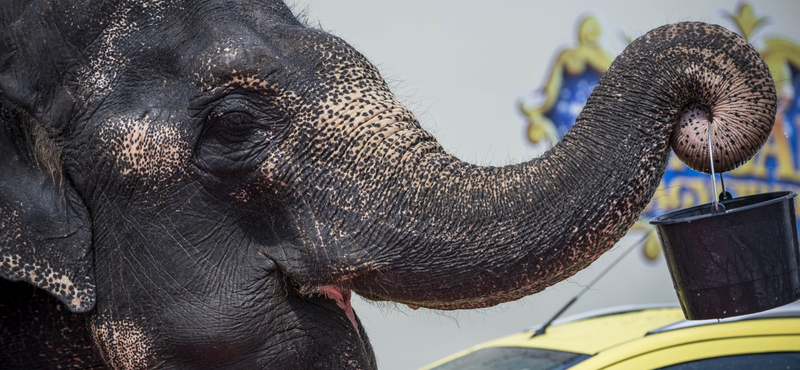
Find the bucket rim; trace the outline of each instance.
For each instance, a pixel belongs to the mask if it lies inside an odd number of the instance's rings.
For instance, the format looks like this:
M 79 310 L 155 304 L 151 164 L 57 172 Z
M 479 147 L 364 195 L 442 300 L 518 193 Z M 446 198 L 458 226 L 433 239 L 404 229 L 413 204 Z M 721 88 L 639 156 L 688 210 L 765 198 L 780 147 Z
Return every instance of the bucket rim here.
M 694 221 L 696 220 L 726 215 L 732 214 L 781 202 L 796 197 L 797 193 L 793 191 L 779 191 L 775 192 L 771 192 L 747 195 L 742 197 L 734 198 L 730 201 L 745 199 L 753 197 L 769 195 L 776 195 L 771 199 L 729 210 L 723 213 L 709 213 L 685 217 L 669 219 L 677 213 L 680 213 L 695 209 L 700 209 L 704 207 L 710 207 L 712 203 L 707 203 L 691 207 L 671 211 L 652 218 L 648 223 L 656 225 L 668 225 Z M 724 205 L 726 202 L 720 202 Z

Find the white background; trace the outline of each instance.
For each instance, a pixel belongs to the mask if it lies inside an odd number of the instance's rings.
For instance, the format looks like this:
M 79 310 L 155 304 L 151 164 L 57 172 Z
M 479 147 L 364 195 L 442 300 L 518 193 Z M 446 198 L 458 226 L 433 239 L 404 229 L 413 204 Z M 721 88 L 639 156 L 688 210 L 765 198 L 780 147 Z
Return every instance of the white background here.
M 667 23 L 689 20 L 712 22 L 737 30 L 725 15 L 738 9 L 738 1 L 540 1 L 406 0 L 393 2 L 374 0 L 295 0 L 295 10 L 305 10 L 309 23 L 343 38 L 369 58 L 380 70 L 402 102 L 412 109 L 425 128 L 433 133 L 448 151 L 467 161 L 479 164 L 504 165 L 528 159 L 538 154 L 525 138 L 526 123 L 517 110 L 517 104 L 543 85 L 554 57 L 561 48 L 575 46 L 577 22 L 587 14 L 598 16 L 602 22 L 604 47 L 613 56 L 624 48 L 626 36 L 639 36 L 648 30 Z M 637 236 L 628 236 L 624 242 L 581 273 L 536 295 L 490 309 L 442 312 L 423 309 L 414 311 L 402 305 L 370 303 L 360 298 L 354 298 L 353 306 L 366 327 L 382 370 L 413 369 L 478 343 L 516 332 L 547 319 L 621 253 Z M 579 300 L 566 314 L 573 314 L 591 309 L 630 303 L 677 302 L 663 258 L 654 265 L 645 264 L 634 252 Z M 757 46 L 766 37 L 782 36 L 800 44 L 800 1 L 752 1 L 758 15 L 768 16 L 768 22 L 751 40 Z

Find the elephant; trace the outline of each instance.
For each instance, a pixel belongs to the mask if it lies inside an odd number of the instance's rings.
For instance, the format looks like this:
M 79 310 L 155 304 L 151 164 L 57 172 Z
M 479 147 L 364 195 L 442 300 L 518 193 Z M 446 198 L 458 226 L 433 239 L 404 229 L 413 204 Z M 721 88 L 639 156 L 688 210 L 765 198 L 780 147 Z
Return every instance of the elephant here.
M 0 368 L 225 369 L 374 369 L 378 366 L 365 329 L 349 302 L 354 292 L 367 299 L 444 310 L 487 307 L 533 294 L 578 272 L 614 245 L 639 216 L 658 186 L 671 150 L 693 169 L 710 172 L 708 129 L 713 137 L 713 163 L 717 172 L 730 170 L 752 157 L 769 136 L 776 111 L 775 87 L 766 64 L 743 38 L 717 25 L 685 22 L 657 27 L 631 43 L 600 80 L 571 131 L 550 151 L 525 163 L 497 167 L 472 165 L 447 153 L 388 88 L 376 67 L 342 39 L 303 23 L 282 1 L 209 0 L 3 0 L 0 9 L 0 202 Z

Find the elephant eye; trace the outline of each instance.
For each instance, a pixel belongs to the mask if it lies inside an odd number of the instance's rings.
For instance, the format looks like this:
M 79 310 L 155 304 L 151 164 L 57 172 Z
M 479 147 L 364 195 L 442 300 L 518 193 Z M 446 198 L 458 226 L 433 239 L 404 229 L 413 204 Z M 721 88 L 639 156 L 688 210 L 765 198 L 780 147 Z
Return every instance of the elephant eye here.
M 199 141 L 195 149 L 195 163 L 204 171 L 223 176 L 241 176 L 252 172 L 268 158 L 276 133 L 283 125 L 282 115 L 278 114 L 267 104 L 258 104 L 248 101 L 239 101 L 227 102 L 220 104 L 208 115 Z
M 261 130 L 266 131 L 270 130 L 269 125 L 260 125 L 257 118 L 248 113 L 239 111 L 226 113 L 216 117 L 209 117 L 211 118 L 204 134 L 204 139 L 214 139 L 222 144 L 237 144 L 248 140 L 249 136 Z

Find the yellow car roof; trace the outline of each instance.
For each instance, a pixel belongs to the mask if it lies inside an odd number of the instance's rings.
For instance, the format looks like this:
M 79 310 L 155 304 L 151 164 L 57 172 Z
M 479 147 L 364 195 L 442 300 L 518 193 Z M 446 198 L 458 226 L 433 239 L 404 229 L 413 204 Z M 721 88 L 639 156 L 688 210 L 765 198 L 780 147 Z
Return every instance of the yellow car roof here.
M 800 339 L 800 301 L 786 306 L 759 313 L 716 320 L 706 320 L 692 321 L 685 320 L 681 309 L 676 307 L 650 306 L 626 306 L 594 311 L 555 321 L 553 325 L 547 328 L 545 334 L 533 336 L 539 327 L 533 327 L 525 331 L 480 344 L 442 359 L 421 369 L 432 369 L 438 366 L 482 349 L 496 347 L 524 347 L 546 349 L 576 353 L 593 356 L 589 359 L 579 364 L 575 368 L 593 368 L 598 362 L 607 366 L 621 359 L 662 347 L 665 343 L 672 345 L 694 340 L 702 340 L 719 337 L 730 337 L 738 335 L 760 335 L 765 331 L 771 334 L 793 335 Z M 752 321 L 756 319 L 779 319 L 793 318 L 789 320 Z M 795 350 L 800 349 L 800 341 L 797 342 Z M 734 325 L 714 325 L 718 323 Z
M 516 334 L 485 343 L 482 347 L 512 346 L 542 348 L 592 355 L 609 348 L 614 347 L 626 342 L 644 337 L 650 331 L 675 323 L 684 319 L 683 313 L 680 308 L 661 308 L 619 313 L 589 318 L 549 327 L 544 335 L 532 337 L 533 333 L 529 331 Z
M 681 309 L 676 307 L 634 306 L 614 307 L 609 310 L 598 310 L 565 318 L 555 321 L 553 325 L 547 328 L 544 335 L 532 337 L 538 327 L 532 327 L 525 331 L 480 344 L 446 357 L 419 370 L 431 369 L 443 364 L 481 349 L 493 347 L 526 347 L 548 349 L 593 355 L 607 348 L 613 347 L 625 342 L 641 338 L 648 332 L 680 321 L 684 319 Z

